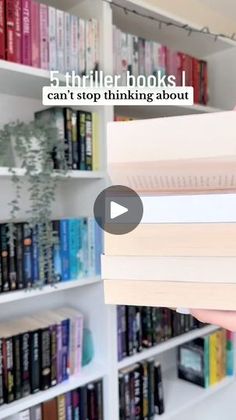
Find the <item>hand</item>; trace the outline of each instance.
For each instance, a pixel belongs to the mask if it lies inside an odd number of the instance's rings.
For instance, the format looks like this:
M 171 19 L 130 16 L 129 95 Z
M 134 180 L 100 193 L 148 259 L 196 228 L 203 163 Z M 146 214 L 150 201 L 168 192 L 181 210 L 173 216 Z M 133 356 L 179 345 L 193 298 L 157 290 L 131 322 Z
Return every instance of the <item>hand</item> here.
M 192 315 L 200 321 L 204 323 L 208 323 L 216 325 L 224 328 L 231 331 L 236 331 L 236 312 L 234 311 L 226 311 L 206 310 L 195 309 L 190 311 L 191 315 Z

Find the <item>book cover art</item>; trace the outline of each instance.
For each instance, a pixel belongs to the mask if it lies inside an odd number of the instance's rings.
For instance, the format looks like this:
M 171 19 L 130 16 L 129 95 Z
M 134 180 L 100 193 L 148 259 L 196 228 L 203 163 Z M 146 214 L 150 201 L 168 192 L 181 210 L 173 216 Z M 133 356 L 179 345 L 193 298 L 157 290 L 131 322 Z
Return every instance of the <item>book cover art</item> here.
M 23 64 L 31 66 L 32 62 L 32 52 L 31 47 L 32 49 L 31 42 L 32 41 L 31 34 L 31 0 L 22 0 L 22 62 Z

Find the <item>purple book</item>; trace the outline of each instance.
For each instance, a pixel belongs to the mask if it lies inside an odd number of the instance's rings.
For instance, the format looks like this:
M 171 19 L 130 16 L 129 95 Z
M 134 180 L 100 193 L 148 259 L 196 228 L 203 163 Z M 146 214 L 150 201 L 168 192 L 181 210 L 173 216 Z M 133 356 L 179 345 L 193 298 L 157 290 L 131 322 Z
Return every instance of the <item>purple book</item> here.
M 66 395 L 66 420 L 72 420 L 72 393 L 70 392 L 69 391 Z

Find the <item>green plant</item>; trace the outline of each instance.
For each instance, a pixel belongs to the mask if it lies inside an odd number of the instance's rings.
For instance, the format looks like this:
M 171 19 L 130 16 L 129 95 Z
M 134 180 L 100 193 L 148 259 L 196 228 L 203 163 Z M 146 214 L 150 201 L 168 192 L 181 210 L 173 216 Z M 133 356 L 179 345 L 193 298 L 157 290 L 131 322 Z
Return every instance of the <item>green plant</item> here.
M 0 145 L 2 152 L 0 162 L 0 166 L 8 166 L 8 168 L 15 191 L 13 200 L 9 203 L 10 209 L 10 221 L 8 224 L 8 239 L 11 246 L 14 241 L 14 224 L 18 219 L 18 214 L 20 210 L 22 197 L 22 178 L 17 170 L 20 166 L 25 172 L 25 179 L 29 196 L 30 206 L 27 212 L 27 219 L 29 226 L 32 230 L 37 229 L 37 242 L 39 257 L 39 280 L 36 286 L 43 286 L 46 277 L 48 283 L 55 284 L 52 250 L 56 240 L 52 227 L 52 205 L 56 198 L 56 192 L 59 178 L 67 172 L 65 153 L 64 139 L 59 139 L 59 134 L 55 124 L 52 120 L 51 125 L 45 125 L 40 121 L 34 121 L 27 123 L 17 121 L 6 125 L 0 131 Z M 60 162 L 61 170 L 54 171 L 53 156 Z M 15 161 L 18 160 L 18 168 L 15 168 Z

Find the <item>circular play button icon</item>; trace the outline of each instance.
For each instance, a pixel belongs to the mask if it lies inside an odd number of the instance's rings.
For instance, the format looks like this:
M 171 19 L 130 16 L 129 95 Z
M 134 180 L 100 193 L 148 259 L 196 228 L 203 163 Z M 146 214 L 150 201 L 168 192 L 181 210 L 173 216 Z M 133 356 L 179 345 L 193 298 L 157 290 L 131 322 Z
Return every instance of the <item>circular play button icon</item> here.
M 112 186 L 105 189 L 98 195 L 94 205 L 94 216 L 99 226 L 104 230 L 109 233 L 117 235 L 126 234 L 135 229 L 141 221 L 143 214 L 143 206 L 142 201 L 138 194 L 130 188 L 120 185 Z

